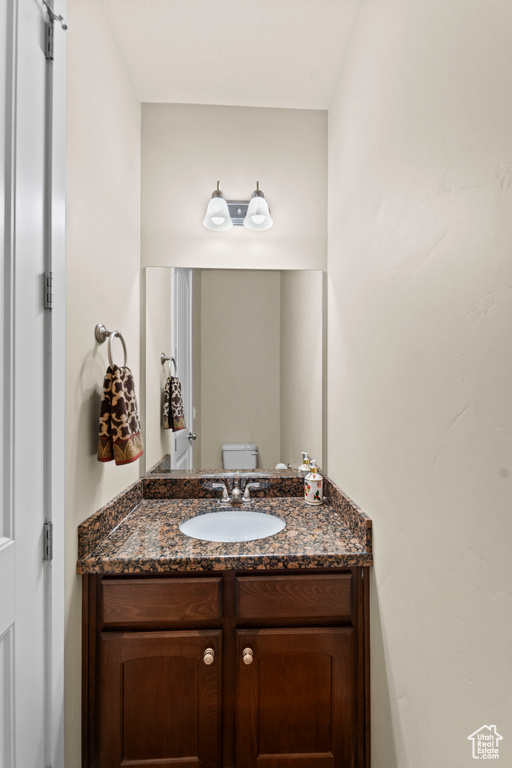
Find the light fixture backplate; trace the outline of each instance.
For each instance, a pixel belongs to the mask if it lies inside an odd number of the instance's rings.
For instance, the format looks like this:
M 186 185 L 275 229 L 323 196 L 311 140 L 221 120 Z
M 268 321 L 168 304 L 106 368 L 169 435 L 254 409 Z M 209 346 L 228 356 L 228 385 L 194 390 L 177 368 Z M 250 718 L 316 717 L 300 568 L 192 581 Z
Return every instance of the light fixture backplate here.
M 227 204 L 231 220 L 232 220 L 233 226 L 242 226 L 248 209 L 249 201 L 229 201 L 228 199 Z

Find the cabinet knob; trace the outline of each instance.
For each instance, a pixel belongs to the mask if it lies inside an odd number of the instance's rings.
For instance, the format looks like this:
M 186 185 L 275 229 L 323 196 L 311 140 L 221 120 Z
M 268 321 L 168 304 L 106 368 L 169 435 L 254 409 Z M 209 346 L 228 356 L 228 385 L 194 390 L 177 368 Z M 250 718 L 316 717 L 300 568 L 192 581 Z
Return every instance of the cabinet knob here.
M 245 648 L 242 653 L 242 657 L 244 664 L 248 665 L 252 664 L 253 660 L 253 652 L 251 648 Z
M 203 660 L 206 665 L 210 665 L 214 663 L 215 654 L 214 649 L 210 648 L 208 648 L 204 651 Z

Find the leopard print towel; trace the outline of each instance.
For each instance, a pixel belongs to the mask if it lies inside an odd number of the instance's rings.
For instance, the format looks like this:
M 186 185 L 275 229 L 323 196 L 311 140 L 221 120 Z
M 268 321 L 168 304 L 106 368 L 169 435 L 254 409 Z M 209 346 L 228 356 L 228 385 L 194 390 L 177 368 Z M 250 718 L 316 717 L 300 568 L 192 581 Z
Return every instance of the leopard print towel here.
M 165 383 L 163 397 L 162 424 L 162 428 L 166 430 L 171 429 L 170 409 L 171 399 L 171 381 L 168 376 Z
M 162 425 L 163 429 L 172 429 L 172 431 L 179 431 L 186 428 L 182 395 L 181 390 L 181 383 L 177 377 L 168 377 L 165 384 L 163 402 Z
M 115 460 L 116 465 L 122 465 L 130 463 L 138 459 L 144 453 L 132 372 L 126 367 L 120 368 L 114 365 L 113 369 L 109 366 L 105 375 L 103 395 L 100 413 L 98 455 L 98 461 L 103 462 Z

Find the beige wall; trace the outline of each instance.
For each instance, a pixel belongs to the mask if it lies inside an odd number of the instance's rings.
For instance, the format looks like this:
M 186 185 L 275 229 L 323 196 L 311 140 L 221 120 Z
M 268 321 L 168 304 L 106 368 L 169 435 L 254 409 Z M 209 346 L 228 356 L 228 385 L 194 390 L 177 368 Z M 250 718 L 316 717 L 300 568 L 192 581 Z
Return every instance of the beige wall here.
M 273 468 L 279 460 L 280 432 L 280 364 L 280 273 L 269 271 L 241 271 L 203 270 L 201 278 L 201 460 L 203 468 L 222 468 L 221 444 L 232 442 L 253 442 L 258 444 L 260 467 Z
M 326 264 L 327 117 L 324 111 L 161 104 L 143 104 L 142 111 L 142 266 L 168 266 L 251 269 L 324 269 Z M 225 233 L 212 232 L 202 226 L 208 202 L 219 178 L 227 199 L 249 199 L 258 179 L 270 205 L 274 227 L 266 232 L 251 232 L 240 226 Z
M 301 462 L 301 451 L 306 450 L 317 462 L 317 466 L 324 467 L 322 452 L 323 414 L 323 330 L 322 291 L 323 273 L 319 271 L 282 271 L 281 276 L 280 309 L 281 333 L 280 369 L 281 397 L 280 401 L 281 441 L 280 460 L 297 468 Z
M 512 764 L 512 741 L 510 567 L 512 480 L 512 143 L 511 54 L 512 5 L 506 0 L 483 3 L 476 0 L 363 0 L 329 116 L 329 472 L 374 520 L 375 564 L 371 577 L 372 714 L 373 768 L 463 766 L 472 764 L 470 734 L 484 724 L 494 724 L 502 735 L 500 764 Z
M 94 325 L 101 321 L 110 329 L 119 329 L 125 338 L 128 350 L 128 364 L 134 373 L 137 390 L 139 386 L 140 198 L 140 106 L 124 68 L 123 61 L 101 0 L 68 0 L 68 140 L 67 245 L 66 484 L 67 488 L 66 575 L 66 768 L 80 767 L 81 676 L 81 579 L 75 575 L 77 528 L 78 524 L 137 478 L 140 470 L 139 462 L 122 467 L 96 461 L 97 429 L 103 378 L 107 364 L 106 345 L 98 348 L 94 339 Z M 114 343 L 115 361 L 120 360 L 120 344 Z
M 164 386 L 169 373 L 168 363 L 161 365 L 160 356 L 163 351 L 167 355 L 172 355 L 172 289 L 171 270 L 167 268 L 149 268 L 144 270 L 145 292 L 145 326 L 140 334 L 145 343 L 141 350 L 145 371 L 145 390 L 141 395 L 145 404 L 144 414 L 145 468 L 149 469 L 171 451 L 171 430 L 162 430 L 162 398 Z

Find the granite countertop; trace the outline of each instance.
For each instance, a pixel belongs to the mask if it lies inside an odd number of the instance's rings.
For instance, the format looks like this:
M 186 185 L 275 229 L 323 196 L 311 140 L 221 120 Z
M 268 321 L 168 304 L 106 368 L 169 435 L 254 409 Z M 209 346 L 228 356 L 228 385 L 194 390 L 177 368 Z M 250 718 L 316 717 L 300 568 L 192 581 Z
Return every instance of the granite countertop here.
M 247 542 L 224 543 L 210 542 L 188 537 L 179 530 L 179 525 L 187 518 L 216 510 L 233 509 L 230 505 L 220 504 L 206 491 L 194 493 L 201 498 L 181 498 L 183 487 L 154 476 L 140 480 L 79 526 L 79 555 L 77 570 L 78 574 L 95 573 L 115 574 L 132 573 L 159 573 L 178 570 L 195 571 L 292 568 L 323 568 L 372 565 L 372 535 L 371 520 L 333 483 L 326 478 L 325 490 L 329 495 L 321 506 L 308 506 L 300 494 L 301 482 L 295 485 L 286 478 L 286 486 L 273 485 L 264 497 L 256 498 L 248 508 L 252 511 L 269 512 L 285 520 L 286 527 L 274 536 Z M 287 495 L 276 495 L 284 489 Z

